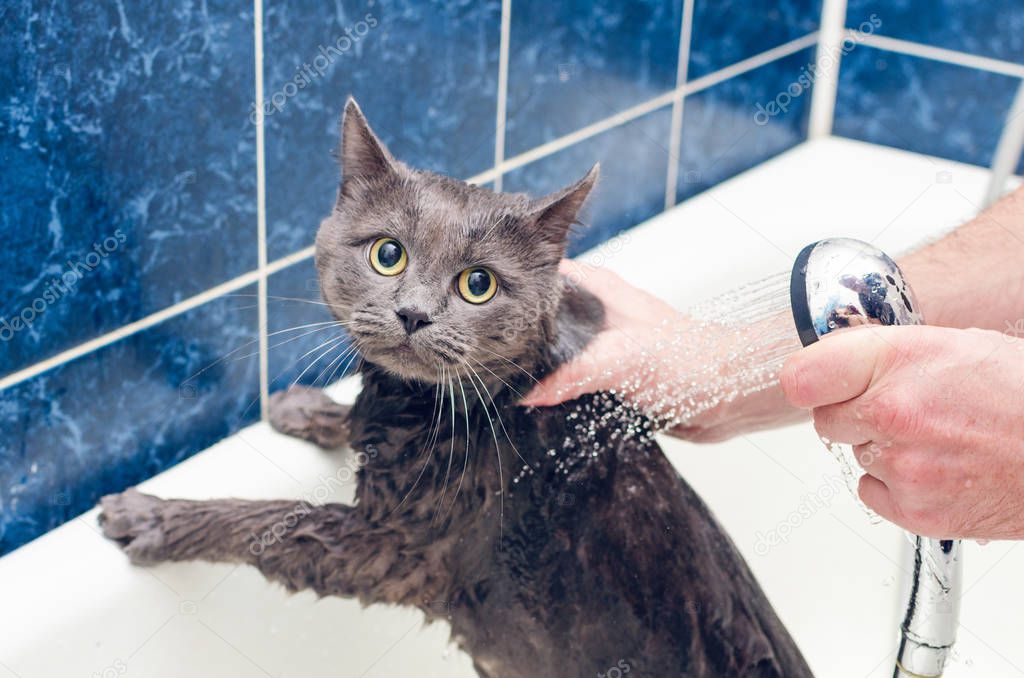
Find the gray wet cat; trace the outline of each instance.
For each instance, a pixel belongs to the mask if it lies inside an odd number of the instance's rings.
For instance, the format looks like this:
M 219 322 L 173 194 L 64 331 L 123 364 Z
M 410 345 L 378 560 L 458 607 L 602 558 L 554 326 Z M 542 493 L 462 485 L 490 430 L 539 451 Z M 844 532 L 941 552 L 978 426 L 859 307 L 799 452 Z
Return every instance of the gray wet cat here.
M 342 181 L 335 209 L 320 225 L 315 256 L 324 299 L 361 351 L 363 390 L 351 409 L 335 404 L 317 391 L 298 388 L 274 395 L 272 420 L 277 429 L 327 445 L 347 444 L 363 452 L 355 505 L 296 505 L 296 501 L 164 500 L 131 491 L 103 498 L 102 528 L 139 564 L 186 560 L 249 563 L 290 589 L 421 608 L 430 621 L 445 618 L 482 677 L 601 676 L 612 670 L 643 676 L 806 676 L 810 671 L 741 557 L 701 500 L 666 461 L 644 420 L 607 394 L 588 395 L 563 407 L 527 409 L 515 404 L 534 382 L 579 351 L 604 324 L 600 300 L 566 284 L 557 271 L 570 228 L 597 178 L 597 167 L 572 186 L 541 199 L 495 192 L 404 165 L 391 156 L 350 99 L 343 118 Z

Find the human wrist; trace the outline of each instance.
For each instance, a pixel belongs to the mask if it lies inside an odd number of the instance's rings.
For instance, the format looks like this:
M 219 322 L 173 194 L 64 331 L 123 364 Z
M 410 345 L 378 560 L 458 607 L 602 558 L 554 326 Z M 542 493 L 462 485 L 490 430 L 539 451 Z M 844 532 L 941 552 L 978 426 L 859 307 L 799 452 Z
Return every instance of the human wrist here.
M 750 323 L 711 319 L 704 317 L 687 317 L 673 343 L 689 346 L 685 359 L 671 359 L 673 352 L 668 350 L 669 359 L 660 358 L 657 378 L 651 379 L 649 373 L 644 380 L 645 397 L 641 405 L 664 430 L 673 435 L 691 440 L 717 441 L 742 433 L 787 424 L 806 418 L 806 414 L 789 405 L 778 383 L 778 376 L 785 358 L 800 348 L 790 311 L 786 308 Z

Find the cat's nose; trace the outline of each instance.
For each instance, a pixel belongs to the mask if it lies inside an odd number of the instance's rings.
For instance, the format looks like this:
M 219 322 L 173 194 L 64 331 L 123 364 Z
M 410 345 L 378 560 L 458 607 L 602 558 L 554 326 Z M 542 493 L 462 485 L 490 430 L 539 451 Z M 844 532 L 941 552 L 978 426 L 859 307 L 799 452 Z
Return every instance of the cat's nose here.
M 409 335 L 431 323 L 426 313 L 415 309 L 406 307 L 397 310 L 396 313 L 403 325 L 408 336 Z

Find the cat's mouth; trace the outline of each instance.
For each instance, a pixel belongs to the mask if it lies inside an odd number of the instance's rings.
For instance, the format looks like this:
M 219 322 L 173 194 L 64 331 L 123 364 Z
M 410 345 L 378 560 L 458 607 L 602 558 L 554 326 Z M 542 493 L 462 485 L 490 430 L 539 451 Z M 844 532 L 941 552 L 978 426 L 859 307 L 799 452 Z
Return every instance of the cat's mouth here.
M 432 382 L 438 378 L 440 365 L 447 360 L 434 349 L 412 336 L 408 336 L 389 342 L 373 341 L 359 341 L 362 346 L 361 351 L 365 359 L 404 379 Z
M 403 358 L 410 357 L 414 357 L 419 358 L 419 354 L 410 340 L 407 338 L 398 342 L 395 346 L 391 347 L 390 351 L 396 355 Z

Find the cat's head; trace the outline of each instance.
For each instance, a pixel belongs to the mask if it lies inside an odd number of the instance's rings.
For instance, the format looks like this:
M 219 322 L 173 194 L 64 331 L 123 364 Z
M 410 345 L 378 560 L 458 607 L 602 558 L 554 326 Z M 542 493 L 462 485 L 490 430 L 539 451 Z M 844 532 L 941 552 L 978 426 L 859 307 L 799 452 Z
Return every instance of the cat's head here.
M 537 200 L 522 194 L 502 194 L 425 171 L 413 169 L 396 160 L 374 134 L 355 101 L 348 100 L 342 124 L 342 181 L 335 209 L 321 224 L 316 243 L 316 259 L 323 297 L 367 360 L 403 378 L 432 382 L 473 369 L 483 376 L 506 374 L 515 369 L 511 363 L 535 357 L 543 343 L 551 340 L 552 324 L 563 290 L 558 268 L 570 229 L 598 176 L 597 165 L 576 184 Z

